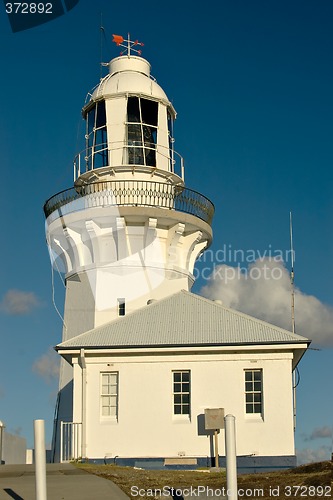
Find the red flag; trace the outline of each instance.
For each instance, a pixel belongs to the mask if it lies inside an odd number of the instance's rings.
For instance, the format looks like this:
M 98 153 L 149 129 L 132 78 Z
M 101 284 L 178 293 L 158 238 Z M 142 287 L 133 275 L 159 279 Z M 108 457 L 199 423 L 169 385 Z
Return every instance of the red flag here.
M 112 42 L 114 42 L 118 45 L 117 46 L 121 44 L 124 40 L 124 38 L 122 36 L 113 34 L 112 36 L 113 36 Z

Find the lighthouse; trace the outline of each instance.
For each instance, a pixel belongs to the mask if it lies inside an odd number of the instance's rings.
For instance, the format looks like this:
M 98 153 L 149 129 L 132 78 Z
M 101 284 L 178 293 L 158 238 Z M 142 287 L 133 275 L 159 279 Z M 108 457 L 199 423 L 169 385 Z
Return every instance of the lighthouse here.
M 151 75 L 149 62 L 138 54 L 137 43 L 114 34 L 114 41 L 125 48 L 125 54 L 115 58 L 108 65 L 108 73 L 89 94 L 82 111 L 85 127 L 85 149 L 74 159 L 74 186 L 51 197 L 44 205 L 47 227 L 47 240 L 54 266 L 65 273 L 66 291 L 62 340 L 66 341 L 86 331 L 102 325 L 182 290 L 190 290 L 194 281 L 193 270 L 196 259 L 209 245 L 212 239 L 211 223 L 214 211 L 213 203 L 203 195 L 186 187 L 184 161 L 175 149 L 174 124 L 176 112 L 164 91 Z M 60 419 L 72 420 L 72 376 L 70 366 L 63 362 L 61 369 L 57 414 Z
M 204 195 L 186 186 L 184 161 L 175 148 L 174 124 L 176 112 L 167 95 L 150 74 L 150 64 L 139 53 L 140 43 L 114 34 L 114 42 L 126 50 L 108 64 L 108 73 L 89 94 L 82 111 L 85 127 L 85 149 L 74 159 L 74 185 L 50 198 L 44 205 L 49 249 L 53 266 L 64 273 L 66 287 L 62 340 L 55 348 L 61 357 L 60 379 L 53 439 L 53 459 L 63 461 L 81 458 L 147 468 L 199 467 L 213 465 L 225 466 L 224 430 L 222 422 L 219 434 L 206 425 L 205 414 L 232 414 L 236 417 L 238 466 L 247 471 L 295 466 L 292 374 L 309 345 L 308 339 L 224 306 L 220 301 L 211 301 L 192 293 L 195 260 L 211 243 L 214 206 Z M 219 456 L 215 452 L 212 431 L 218 444 Z

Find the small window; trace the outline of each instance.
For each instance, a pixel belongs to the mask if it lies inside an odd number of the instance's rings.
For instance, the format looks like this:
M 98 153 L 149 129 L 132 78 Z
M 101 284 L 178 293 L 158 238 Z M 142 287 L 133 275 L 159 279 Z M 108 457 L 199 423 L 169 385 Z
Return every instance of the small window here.
M 118 316 L 125 316 L 125 298 L 119 298 L 118 301 Z
M 101 374 L 101 415 L 104 417 L 114 417 L 118 418 L 118 381 L 119 379 L 118 372 L 109 372 Z
M 262 369 L 258 369 L 254 370 L 245 370 L 245 398 L 246 414 L 262 414 L 262 401 L 263 397 L 262 384 Z
M 179 371 L 173 371 L 173 409 L 174 415 L 190 415 L 190 370 L 183 370 Z

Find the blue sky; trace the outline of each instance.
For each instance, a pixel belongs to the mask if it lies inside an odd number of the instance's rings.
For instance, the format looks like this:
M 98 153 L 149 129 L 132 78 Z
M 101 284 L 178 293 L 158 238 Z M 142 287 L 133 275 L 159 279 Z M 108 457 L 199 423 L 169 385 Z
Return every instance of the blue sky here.
M 296 297 L 296 327 L 298 333 L 313 339 L 312 347 L 300 364 L 296 442 L 301 461 L 330 457 L 333 402 L 331 387 L 333 351 L 332 238 L 333 198 L 332 194 L 333 68 L 331 55 L 333 44 L 333 2 L 251 0 L 215 1 L 203 7 L 188 1 L 167 3 L 95 1 L 81 0 L 68 14 L 33 29 L 13 34 L 3 8 L 0 12 L 1 96 L 0 130 L 2 175 L 1 208 L 0 329 L 0 418 L 11 432 L 21 433 L 32 447 L 33 419 L 44 418 L 47 423 L 47 441 L 50 442 L 56 390 L 55 365 L 49 349 L 61 340 L 61 322 L 52 304 L 51 269 L 46 245 L 42 207 L 47 198 L 73 184 L 72 159 L 81 148 L 83 132 L 80 112 L 87 93 L 100 79 L 100 24 L 101 10 L 107 41 L 103 48 L 103 61 L 119 55 L 118 49 L 111 43 L 112 33 L 124 35 L 128 32 L 144 43 L 143 55 L 152 64 L 152 72 L 178 111 L 175 129 L 176 149 L 185 159 L 186 185 L 208 196 L 215 204 L 214 241 L 209 254 L 198 266 L 198 279 L 193 291 L 218 298 L 232 306 L 288 327 L 289 318 L 284 307 L 289 293 L 285 286 L 291 262 L 279 263 L 282 281 L 246 280 L 246 268 L 257 265 L 248 256 L 263 257 L 269 251 L 285 255 L 289 248 L 289 211 L 293 212 Z M 217 278 L 206 279 L 219 265 L 233 267 L 239 264 L 243 269 L 242 275 L 227 284 Z M 56 276 L 55 301 L 61 311 L 63 306 L 63 286 Z M 225 247 L 232 251 L 224 262 L 215 259 Z M 250 304 L 249 295 L 257 299 Z

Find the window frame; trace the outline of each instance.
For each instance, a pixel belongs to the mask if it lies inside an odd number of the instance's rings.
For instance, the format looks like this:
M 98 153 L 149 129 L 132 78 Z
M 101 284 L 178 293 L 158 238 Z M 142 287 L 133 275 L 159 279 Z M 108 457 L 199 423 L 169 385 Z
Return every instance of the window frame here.
M 109 419 L 118 421 L 119 403 L 119 371 L 104 371 L 100 373 L 100 414 L 101 418 L 105 419 Z M 109 380 L 112 375 L 116 375 L 116 383 L 104 383 L 104 377 L 108 376 Z M 110 404 L 106 405 L 102 403 L 106 398 L 110 398 Z M 103 414 L 103 408 L 109 408 L 109 414 Z M 109 388 L 107 393 L 103 393 L 103 389 L 106 385 Z M 111 387 L 116 387 L 116 391 L 112 393 Z M 112 408 L 116 408 L 114 414 L 112 414 Z M 111 403 L 113 397 L 115 400 L 115 404 Z
M 172 411 L 173 417 L 180 418 L 188 417 L 190 420 L 191 416 L 191 370 L 180 369 L 178 370 L 172 370 Z M 188 374 L 188 380 L 183 380 L 183 374 Z M 176 384 L 181 386 L 179 390 L 175 390 L 175 386 Z M 175 375 L 180 375 L 180 380 L 175 380 Z M 184 390 L 184 384 L 188 385 L 188 390 Z M 175 400 L 177 396 L 180 396 L 180 402 Z M 188 401 L 184 401 L 186 398 L 183 396 L 188 396 Z M 174 410 L 179 407 L 180 408 L 180 412 Z M 187 411 L 182 411 L 187 407 Z
M 245 412 L 246 416 L 258 416 L 263 417 L 263 372 L 262 368 L 250 368 L 248 369 L 244 369 L 244 390 Z M 255 375 L 256 373 L 260 374 L 259 378 Z M 251 374 L 251 377 L 250 377 L 246 374 Z M 260 385 L 258 389 L 259 383 Z M 249 411 L 251 407 L 251 411 Z

